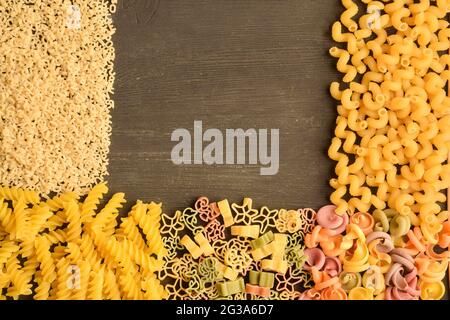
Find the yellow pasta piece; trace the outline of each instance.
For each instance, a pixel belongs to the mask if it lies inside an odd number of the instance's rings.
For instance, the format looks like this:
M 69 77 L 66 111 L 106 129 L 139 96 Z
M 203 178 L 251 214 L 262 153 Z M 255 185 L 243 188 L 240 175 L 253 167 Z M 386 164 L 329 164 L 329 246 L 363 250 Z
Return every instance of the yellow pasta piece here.
M 238 272 L 234 270 L 230 267 L 226 267 L 226 268 L 223 273 L 223 277 L 227 279 L 232 281 L 236 280 L 239 274 Z
M 210 244 L 208 240 L 203 234 L 202 232 L 198 233 L 194 236 L 194 238 L 195 240 L 200 247 L 201 252 L 202 250 L 203 255 L 208 256 L 214 254 L 214 250 Z
M 261 261 L 261 268 L 264 270 L 271 271 L 283 274 L 287 273 L 288 265 L 287 261 L 283 260 L 265 259 Z
M 273 254 L 273 253 L 275 249 L 275 244 L 272 240 L 272 242 L 262 247 L 251 251 L 251 254 L 253 258 L 253 260 L 258 261 Z
M 240 236 L 248 238 L 256 239 L 259 237 L 260 227 L 257 225 L 250 225 L 248 226 L 232 226 L 231 229 L 231 234 L 235 236 Z
M 225 227 L 229 227 L 233 225 L 234 223 L 234 219 L 231 210 L 228 200 L 223 200 L 217 203 L 217 204 L 221 213 L 222 217 L 223 218 Z
M 274 234 L 273 249 L 272 255 L 272 259 L 277 260 L 283 260 L 285 255 L 285 251 L 287 246 L 287 235 L 278 233 Z
M 180 244 L 184 246 L 187 249 L 194 259 L 198 259 L 203 253 L 203 252 L 200 247 L 196 244 L 195 243 L 189 236 L 185 235 L 180 241 Z

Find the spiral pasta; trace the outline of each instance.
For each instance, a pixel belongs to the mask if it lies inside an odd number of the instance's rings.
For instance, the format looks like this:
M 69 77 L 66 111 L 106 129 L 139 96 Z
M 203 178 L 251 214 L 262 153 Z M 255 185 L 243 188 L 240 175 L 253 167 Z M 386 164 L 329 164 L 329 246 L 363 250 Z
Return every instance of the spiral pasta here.
M 83 202 L 76 194 L 68 193 L 44 199 L 36 199 L 33 192 L 14 188 L 2 188 L 5 198 L 0 197 L 0 294 L 8 299 L 16 299 L 32 295 L 34 299 L 40 300 L 131 299 L 160 299 L 167 298 L 167 292 L 156 276 L 163 266 L 163 259 L 167 253 L 160 234 L 161 205 L 138 203 L 144 210 L 144 214 L 139 220 L 145 230 L 146 240 L 142 238 L 139 222 L 134 222 L 135 214 L 133 209 L 118 227 L 116 220 L 120 209 L 125 201 L 124 194 L 114 194 L 103 208 L 99 208 L 99 201 L 107 191 L 106 184 L 101 184 L 90 192 Z M 5 201 L 6 196 L 12 200 Z

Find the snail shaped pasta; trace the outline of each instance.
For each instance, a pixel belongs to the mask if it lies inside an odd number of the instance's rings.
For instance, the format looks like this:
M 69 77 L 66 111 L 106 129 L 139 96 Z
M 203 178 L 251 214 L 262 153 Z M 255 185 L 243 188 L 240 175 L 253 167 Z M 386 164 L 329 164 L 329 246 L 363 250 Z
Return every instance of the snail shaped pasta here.
M 364 274 L 362 278 L 362 284 L 364 288 L 373 290 L 373 294 L 377 296 L 383 293 L 385 289 L 385 280 L 381 268 L 380 268 L 376 266 L 370 266 L 369 268 Z
M 336 277 L 337 276 L 341 273 L 342 269 L 342 265 L 339 259 L 335 257 L 325 257 L 325 260 L 322 270 L 332 277 Z
M 386 299 L 391 300 L 416 300 L 420 295 L 420 291 L 418 287 L 418 271 L 415 265 L 414 259 L 409 254 L 407 250 L 395 248 L 391 253 L 393 264 L 385 275 L 385 280 L 387 287 L 385 295 Z
M 330 205 L 323 207 L 317 212 L 316 216 L 317 224 L 323 228 L 326 229 L 326 233 L 330 236 L 338 235 L 344 232 L 349 222 L 349 218 L 347 214 L 339 215 L 336 212 L 337 207 L 333 205 Z
M 362 279 L 360 273 L 354 272 L 349 272 L 343 271 L 339 276 L 340 286 L 341 284 L 342 289 L 348 293 L 349 292 L 354 288 L 359 287 L 360 287 L 362 283 Z
M 424 254 L 419 254 L 415 259 L 415 264 L 417 267 L 420 280 L 429 283 L 438 282 L 442 281 L 445 277 L 448 265 L 447 260 L 441 261 L 433 260 L 428 256 Z
M 317 248 L 309 248 L 304 251 L 306 258 L 306 260 L 304 266 L 305 271 L 306 270 L 312 270 L 312 268 L 317 268 L 315 269 L 320 270 L 324 267 L 326 260 L 326 259 L 325 255 L 321 249 Z
M 390 235 L 384 232 L 376 231 L 368 235 L 366 241 L 370 255 L 369 258 L 369 263 L 371 266 L 375 266 L 379 267 L 382 273 L 386 273 L 390 267 L 392 259 L 389 253 L 394 249 L 394 246 Z
M 341 288 L 331 287 L 329 287 L 322 290 L 321 295 L 321 300 L 348 300 L 348 297 L 346 291 Z
M 371 214 L 358 212 L 351 216 L 350 221 L 351 224 L 354 224 L 358 226 L 363 232 L 366 236 L 373 231 L 375 221 Z
M 369 252 L 368 248 L 366 244 L 366 238 L 363 232 L 358 226 L 350 223 L 347 227 L 347 233 L 344 237 L 341 247 L 342 248 L 347 250 L 340 256 L 343 266 L 343 270 L 349 272 L 363 272 L 369 268 Z
M 420 298 L 423 300 L 440 300 L 444 297 L 446 289 L 444 284 L 442 281 L 436 282 L 430 282 L 420 281 L 419 285 L 420 289 Z

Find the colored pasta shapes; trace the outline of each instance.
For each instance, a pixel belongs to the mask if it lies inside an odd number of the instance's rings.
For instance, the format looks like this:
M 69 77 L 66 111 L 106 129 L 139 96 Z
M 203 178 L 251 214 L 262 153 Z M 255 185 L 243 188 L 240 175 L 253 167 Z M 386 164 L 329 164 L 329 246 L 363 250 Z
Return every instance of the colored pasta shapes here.
M 162 240 L 168 253 L 165 259 L 165 266 L 159 273 L 159 277 L 166 285 L 169 299 L 239 299 L 298 299 L 301 295 L 300 290 L 311 286 L 311 279 L 303 268 L 306 257 L 302 246 L 304 234 L 312 230 L 315 223 L 316 213 L 310 209 L 290 210 L 271 210 L 264 206 L 261 210 L 254 209 L 251 199 L 245 198 L 242 204 L 231 204 L 226 200 L 211 203 L 207 197 L 200 197 L 192 208 L 185 209 L 183 214 L 179 211 L 172 216 L 163 214 L 162 219 L 166 224 L 161 230 Z
M 58 300 L 145 299 L 158 300 L 168 297 L 165 289 L 157 278 L 156 273 L 162 269 L 167 252 L 160 234 L 161 205 L 153 203 L 145 204 L 139 201 L 126 218 L 121 219 L 121 224 L 117 225 L 119 210 L 125 201 L 123 194 L 116 194 L 99 210 L 99 201 L 108 191 L 106 184 L 101 184 L 93 188 L 84 201 L 80 202 L 76 196 L 68 194 L 41 201 L 33 192 L 15 188 L 0 187 L 0 214 L 1 230 L 5 231 L 0 240 L 0 299 L 18 299 L 26 296 L 41 300 L 54 299 Z
M 336 212 L 337 206 L 329 205 L 320 209 L 317 214 L 317 224 L 313 229 L 311 233 L 306 235 L 306 259 L 304 268 L 310 273 L 314 284 L 312 288 L 302 293 L 301 299 L 334 300 L 398 300 L 441 299 L 445 293 L 445 286 L 443 280 L 448 269 L 448 250 L 437 254 L 435 245 L 427 242 L 420 232 L 420 228 L 409 229 L 410 225 L 399 234 L 392 236 L 393 232 L 389 227 L 389 220 L 398 215 L 389 208 L 386 212 L 378 210 L 372 217 L 369 213 L 351 216 L 359 219 L 348 219 L 346 214 L 341 216 Z M 383 221 L 387 221 L 377 225 L 374 221 Z

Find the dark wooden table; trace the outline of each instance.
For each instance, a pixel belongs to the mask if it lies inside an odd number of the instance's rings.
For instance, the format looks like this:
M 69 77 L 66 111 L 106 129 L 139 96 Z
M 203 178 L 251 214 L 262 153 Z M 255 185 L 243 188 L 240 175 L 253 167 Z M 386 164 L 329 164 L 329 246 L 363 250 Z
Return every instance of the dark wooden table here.
M 336 71 L 334 59 L 328 56 L 328 48 L 334 45 L 330 37 L 330 26 L 338 18 L 343 9 L 336 0 L 119 0 L 118 10 L 114 17 L 117 33 L 114 39 L 117 53 L 115 95 L 116 108 L 113 112 L 113 128 L 109 183 L 112 191 L 125 191 L 129 200 L 128 209 L 135 200 L 164 202 L 164 212 L 172 212 L 192 205 L 198 196 L 205 195 L 215 200 L 241 201 L 244 196 L 253 198 L 256 206 L 267 205 L 274 208 L 292 208 L 311 207 L 316 209 L 328 203 L 331 190 L 327 181 L 333 173 L 334 163 L 326 157 L 336 116 L 336 104 L 328 93 L 329 82 L 341 79 Z M 205 128 L 232 129 L 247 129 L 280 128 L 280 170 L 277 176 L 260 176 L 259 166 L 174 166 L 169 155 L 175 143 L 171 142 L 171 133 L 178 128 L 192 129 L 195 120 L 202 120 Z
M 327 203 L 331 188 L 327 185 L 334 165 L 326 153 L 330 142 L 336 114 L 334 102 L 328 93 L 329 82 L 339 78 L 332 59 L 327 52 L 333 44 L 329 34 L 330 26 L 343 9 L 332 0 L 127 0 L 119 1 L 118 9 L 114 17 L 117 33 L 114 40 L 117 50 L 115 96 L 116 108 L 113 113 L 113 129 L 109 183 L 113 191 L 124 191 L 131 202 L 137 199 L 163 201 L 165 210 L 169 212 L 192 205 L 197 196 L 205 195 L 218 200 L 228 198 L 232 201 L 241 201 L 244 196 L 253 198 L 256 206 L 265 205 L 278 208 L 319 207 Z M 202 120 L 204 127 L 221 129 L 280 128 L 280 170 L 277 176 L 260 176 L 259 166 L 175 166 L 169 157 L 175 143 L 171 142 L 171 132 L 178 128 L 186 128 L 192 131 L 195 120 Z

